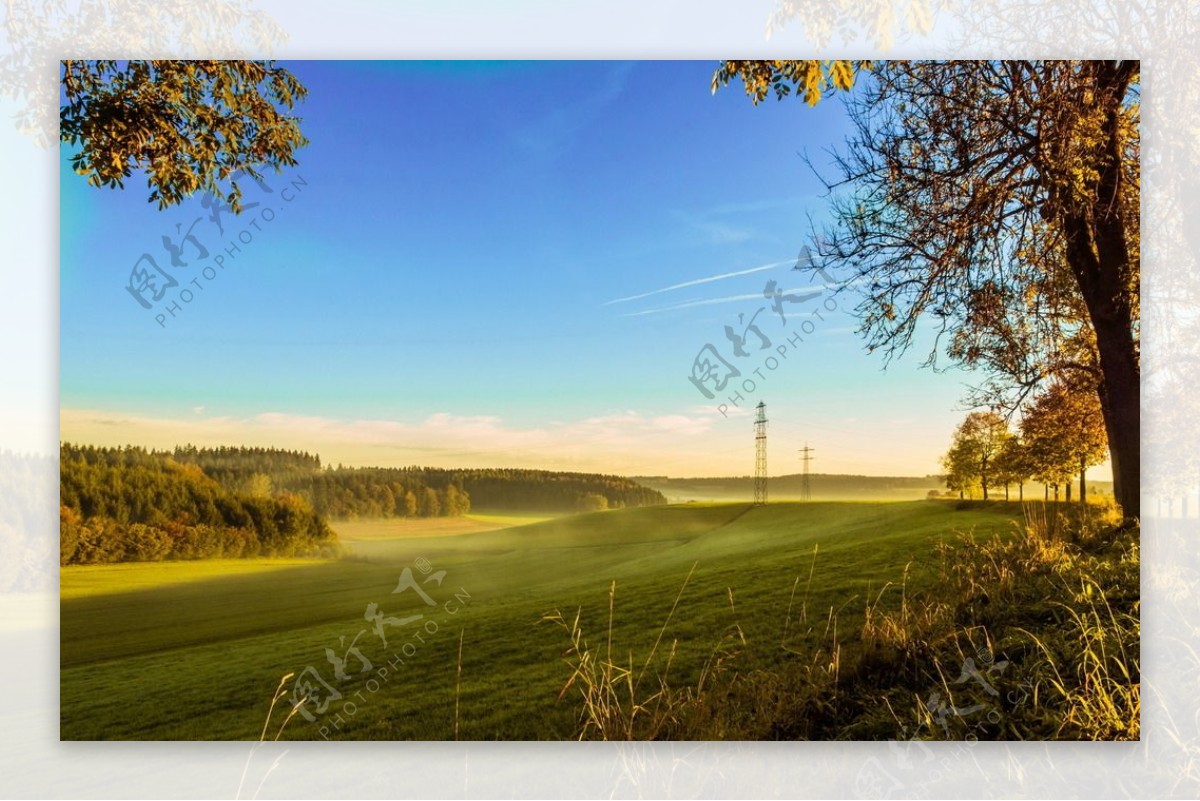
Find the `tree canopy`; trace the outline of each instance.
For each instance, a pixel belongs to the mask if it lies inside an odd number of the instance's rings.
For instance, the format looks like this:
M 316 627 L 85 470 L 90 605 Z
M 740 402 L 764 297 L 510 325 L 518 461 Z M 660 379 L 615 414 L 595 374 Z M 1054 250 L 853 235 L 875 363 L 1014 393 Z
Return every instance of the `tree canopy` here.
M 1034 477 L 1053 485 L 1068 481 L 1073 474 L 1080 474 L 1080 501 L 1086 501 L 1086 468 L 1102 463 L 1107 453 L 1107 442 L 1097 393 L 1090 388 L 1057 381 L 1039 395 L 1025 412 L 1021 424 L 1022 437 L 1028 445 L 1030 463 Z
M 810 105 L 816 105 L 824 95 L 839 90 L 845 91 L 854 87 L 856 72 L 869 66 L 869 61 L 838 60 L 758 61 L 722 61 L 712 80 L 713 93 L 736 77 L 741 79 L 745 91 L 755 105 L 772 94 L 779 100 L 793 94 L 804 99 Z
M 978 482 L 985 500 L 989 498 L 989 487 L 995 484 L 995 461 L 1012 435 L 1004 418 L 994 412 L 974 412 L 969 414 L 955 432 L 953 444 L 943 461 L 946 468 L 949 488 L 961 492 Z
M 1030 450 L 1018 436 L 1010 436 L 1004 442 L 993 461 L 993 472 L 996 482 L 1005 486 L 1007 499 L 1007 487 L 1013 484 L 1017 485 L 1020 493 L 1019 500 L 1023 500 L 1023 493 L 1024 483 L 1032 477 L 1033 468 L 1030 463 Z
M 66 60 L 62 62 L 61 142 L 79 149 L 71 156 L 72 168 L 94 186 L 121 187 L 138 169 L 144 173 L 150 190 L 149 199 L 164 209 L 201 190 L 239 213 L 242 195 L 239 179 L 262 179 L 262 169 L 296 165 L 295 152 L 308 142 L 300 131 L 300 118 L 288 113 L 308 92 L 292 73 L 271 61 L 197 60 Z

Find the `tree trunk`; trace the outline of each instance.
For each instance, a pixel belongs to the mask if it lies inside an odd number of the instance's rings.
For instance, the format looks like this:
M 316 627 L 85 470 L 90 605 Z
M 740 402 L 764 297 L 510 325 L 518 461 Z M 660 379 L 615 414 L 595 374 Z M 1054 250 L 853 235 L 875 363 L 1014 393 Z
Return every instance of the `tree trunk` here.
M 1018 483 L 1019 497 L 1019 502 L 1023 502 L 1023 482 Z
M 1009 501 L 1009 485 L 1005 483 L 1005 502 Z
M 1131 352 L 1133 347 L 1132 338 L 1126 331 L 1126 343 L 1119 343 L 1118 353 L 1112 354 L 1113 345 L 1107 346 L 1110 353 L 1106 363 L 1104 346 L 1101 347 L 1101 361 L 1106 377 L 1104 389 L 1106 397 L 1102 400 L 1114 479 L 1114 494 L 1126 517 L 1140 517 L 1140 375 L 1135 356 Z M 1114 372 L 1117 376 L 1111 381 L 1106 379 Z M 1097 330 L 1097 341 L 1102 339 Z M 1116 367 L 1108 368 L 1115 363 Z
M 1081 456 L 1080 465 L 1080 491 L 1079 498 L 1081 506 L 1086 504 L 1086 464 L 1083 458 Z
M 1057 483 L 1053 485 L 1054 493 L 1054 501 L 1057 503 L 1059 500 L 1059 495 L 1060 489 Z
M 1065 482 L 1065 502 L 1070 504 L 1072 497 L 1072 491 L 1073 483 L 1070 479 Z
M 1095 333 L 1102 379 L 1100 394 L 1114 477 L 1114 493 L 1126 517 L 1140 517 L 1140 370 L 1138 345 L 1134 338 L 1134 315 L 1130 289 L 1135 273 L 1130 261 L 1126 216 L 1121 190 L 1122 142 L 1119 121 L 1121 103 L 1138 66 L 1135 62 L 1090 62 L 1095 79 L 1095 103 L 1103 115 L 1104 151 L 1097 164 L 1099 173 L 1095 201 L 1088 208 L 1080 204 L 1065 208 L 1060 217 L 1066 242 L 1066 258 L 1079 287 Z

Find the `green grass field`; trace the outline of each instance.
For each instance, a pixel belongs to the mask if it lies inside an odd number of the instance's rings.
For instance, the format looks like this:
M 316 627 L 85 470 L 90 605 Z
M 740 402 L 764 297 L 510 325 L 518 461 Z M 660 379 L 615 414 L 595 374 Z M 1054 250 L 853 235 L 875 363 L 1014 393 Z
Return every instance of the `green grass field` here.
M 576 735 L 578 705 L 556 698 L 570 673 L 562 661 L 567 635 L 541 618 L 559 608 L 570 619 L 581 609 L 581 625 L 593 646 L 606 645 L 610 583 L 616 582 L 611 648 L 639 663 L 648 654 L 690 570 L 696 567 L 662 640 L 677 645 L 670 673 L 686 684 L 736 624 L 746 641 L 741 669 L 767 668 L 787 657 L 782 640 L 798 577 L 809 615 L 827 625 L 831 609 L 849 638 L 862 627 L 864 606 L 889 582 L 899 584 L 908 565 L 908 591 L 935 588 L 938 573 L 934 545 L 961 532 L 1009 533 L 1021 511 L 1016 504 L 975 505 L 959 510 L 953 502 L 693 504 L 593 513 L 550 519 L 478 514 L 459 520 L 356 522 L 336 525 L 348 553 L 341 561 L 233 560 L 63 567 L 61 581 L 61 735 L 63 739 L 257 739 L 280 676 L 312 666 L 344 695 L 313 723 L 296 716 L 283 733 L 287 739 L 450 739 L 457 733 L 461 739 L 565 739 Z M 426 606 L 414 592 L 392 594 L 403 569 L 421 557 L 446 574 L 441 584 L 423 585 L 438 606 Z M 376 669 L 362 674 L 351 656 L 344 682 L 334 679 L 325 649 L 340 653 L 363 629 L 357 644 Z M 424 613 L 423 620 L 385 630 L 386 650 L 363 614 L 370 602 L 394 618 Z M 882 605 L 899 604 L 899 590 L 885 592 Z M 282 722 L 283 700 L 273 720 Z

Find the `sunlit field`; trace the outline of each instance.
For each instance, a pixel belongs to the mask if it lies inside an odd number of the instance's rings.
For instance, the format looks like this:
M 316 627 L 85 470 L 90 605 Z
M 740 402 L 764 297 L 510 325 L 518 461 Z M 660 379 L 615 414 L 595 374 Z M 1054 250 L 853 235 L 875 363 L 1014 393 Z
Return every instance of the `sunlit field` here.
M 569 634 L 547 618 L 558 610 L 570 623 L 579 612 L 579 626 L 594 646 L 609 644 L 623 663 L 650 661 L 646 682 L 659 673 L 682 686 L 694 684 L 718 650 L 736 647 L 739 671 L 783 669 L 797 658 L 790 651 L 826 631 L 853 648 L 870 603 L 876 615 L 923 591 L 935 590 L 940 579 L 936 547 L 966 532 L 977 538 L 1012 536 L 1021 512 L 1017 504 L 974 505 L 924 501 L 904 503 L 693 504 L 585 514 L 550 519 L 484 514 L 457 519 L 336 523 L 346 557 L 334 560 L 228 560 L 62 568 L 62 738 L 67 739 L 258 739 L 279 678 L 312 666 L 334 683 L 326 647 L 341 655 L 356 635 L 361 654 L 376 668 L 393 663 L 383 681 L 350 658 L 347 679 L 334 684 L 343 697 L 311 722 L 298 714 L 286 724 L 284 739 L 451 739 L 529 739 L 564 739 L 580 735 L 580 706 L 572 690 L 559 696 L 572 671 L 563 661 Z M 391 594 L 403 570 L 421 559 L 445 577 L 424 587 L 437 605 L 428 607 L 412 593 Z M 363 612 L 373 602 L 389 617 L 425 613 L 419 622 L 385 628 L 386 650 Z M 288 703 L 281 701 L 268 736 L 283 722 Z

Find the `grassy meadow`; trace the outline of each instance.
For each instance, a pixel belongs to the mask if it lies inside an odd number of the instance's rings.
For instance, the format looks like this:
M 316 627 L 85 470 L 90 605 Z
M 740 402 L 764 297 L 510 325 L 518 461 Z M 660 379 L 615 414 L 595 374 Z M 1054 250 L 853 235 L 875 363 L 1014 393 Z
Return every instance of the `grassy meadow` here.
M 1043 517 L 1037 542 L 1021 536 L 1021 505 L 915 501 L 900 503 L 695 503 L 555 517 L 475 513 L 459 519 L 357 521 L 335 524 L 345 553 L 339 560 L 217 560 L 63 567 L 61 577 L 61 735 L 63 739 L 258 739 L 281 676 L 313 667 L 344 696 L 311 722 L 297 714 L 282 727 L 282 739 L 560 739 L 621 736 L 682 738 L 887 737 L 951 733 L 923 704 L 936 691 L 965 709 L 971 683 L 955 684 L 967 655 L 981 665 L 1006 654 L 1014 669 L 988 673 L 997 681 L 1024 676 L 1027 697 L 1052 695 L 1053 672 L 1078 668 L 1071 643 L 1072 614 L 1053 605 L 1060 579 L 1071 597 L 1069 567 L 1103 574 L 1080 607 L 1101 615 L 1110 595 L 1136 607 L 1136 541 L 1130 569 L 1128 549 L 1093 557 L 1054 534 L 1055 523 Z M 988 732 L 992 736 L 1054 736 L 1062 715 L 1030 708 Z M 423 566 L 445 577 L 422 585 L 437 606 L 427 606 L 413 592 L 391 593 L 406 566 L 420 580 Z M 371 602 L 386 616 L 425 615 L 420 621 L 385 628 L 386 649 L 363 613 Z M 373 669 L 348 656 L 345 681 L 334 679 L 326 648 L 341 656 L 361 630 L 356 644 Z M 286 695 L 279 700 L 266 736 L 275 737 L 290 707 Z M 1056 736 L 1089 736 L 1093 729 L 1074 724 Z M 1116 655 L 1125 670 L 1135 669 L 1137 653 Z M 1064 705 L 1076 681 L 1060 674 Z M 1046 586 L 1021 583 L 1033 573 L 1045 576 Z M 1118 726 L 1123 713 L 1096 712 Z M 1040 646 L 1014 630 L 1040 634 Z

